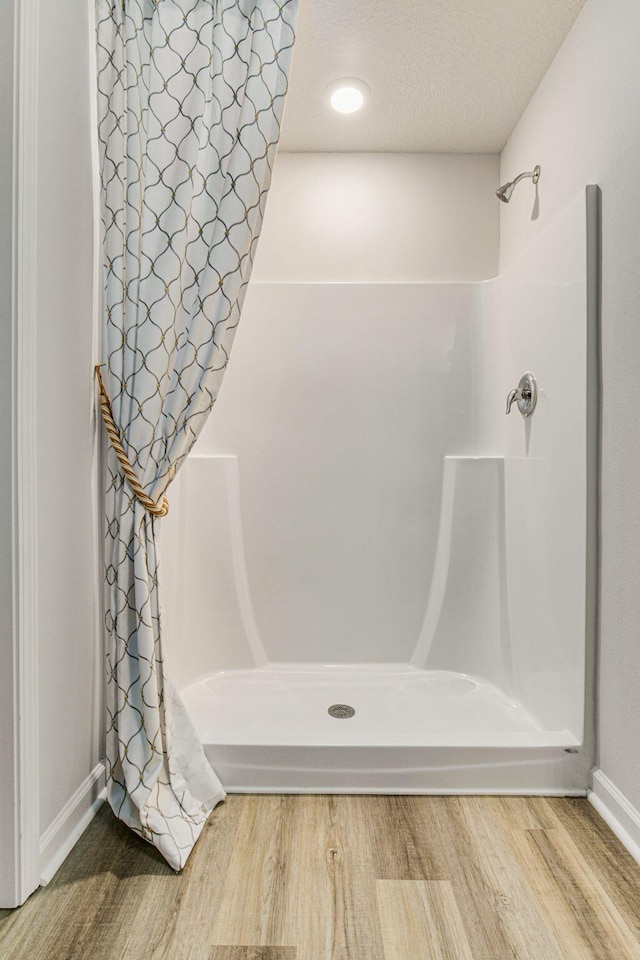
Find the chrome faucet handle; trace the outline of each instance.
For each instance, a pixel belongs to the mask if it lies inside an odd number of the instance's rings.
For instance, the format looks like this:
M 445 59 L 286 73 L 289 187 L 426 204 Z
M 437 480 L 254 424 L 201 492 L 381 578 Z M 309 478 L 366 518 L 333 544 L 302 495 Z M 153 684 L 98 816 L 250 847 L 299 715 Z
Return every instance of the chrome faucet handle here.
M 506 412 L 507 416 L 510 413 L 512 405 L 515 400 L 519 399 L 520 395 L 518 389 L 514 387 L 510 392 L 507 397 L 506 406 Z
M 531 372 L 527 372 L 521 378 L 516 388 L 510 391 L 507 398 L 506 407 L 506 414 L 510 413 L 513 403 L 516 402 L 520 413 L 525 418 L 531 416 L 534 411 L 537 401 L 537 388 L 535 376 Z

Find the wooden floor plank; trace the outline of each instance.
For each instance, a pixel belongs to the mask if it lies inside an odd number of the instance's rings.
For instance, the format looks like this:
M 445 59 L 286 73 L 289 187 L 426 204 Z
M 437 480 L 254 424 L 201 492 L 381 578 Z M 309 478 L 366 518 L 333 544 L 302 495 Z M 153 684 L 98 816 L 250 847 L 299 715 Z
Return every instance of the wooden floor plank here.
M 447 881 L 379 880 L 377 884 L 378 904 L 385 960 L 415 960 L 420 957 L 426 960 L 474 960 L 460 915 L 451 884 Z
M 500 823 L 514 829 L 552 829 L 557 826 L 557 819 L 546 804 L 546 798 L 540 797 L 491 796 L 482 798 L 487 809 Z
M 337 924 L 341 928 L 343 911 L 335 892 L 336 861 L 339 869 L 343 851 L 341 843 L 334 835 L 331 826 L 332 820 L 330 798 L 321 796 L 304 796 L 296 806 L 297 815 L 292 831 L 292 841 L 295 852 L 291 867 L 286 936 L 298 949 L 297 960 L 307 960 L 309 947 L 313 946 L 316 956 L 330 958 L 337 939 L 333 932 Z
M 208 940 L 209 944 L 239 944 L 295 946 L 295 942 L 287 939 L 290 934 L 291 924 L 288 919 L 291 860 L 296 846 L 289 840 L 298 815 L 295 798 L 284 796 L 243 797 L 243 808 L 225 882 L 221 892 L 220 907 Z
M 308 796 L 298 805 L 303 814 L 296 824 L 295 843 L 296 852 L 291 878 L 291 901 L 290 919 L 295 924 L 290 933 L 290 940 L 297 943 L 297 960 L 359 960 L 383 960 L 382 945 L 376 910 L 375 879 L 369 833 L 362 812 L 364 798 L 343 796 Z
M 442 797 L 380 796 L 366 798 L 363 815 L 368 818 L 375 864 L 376 877 L 380 879 L 417 880 L 433 880 L 448 879 L 448 874 L 437 825 L 438 821 L 437 812 L 441 805 Z
M 459 801 L 467 824 L 470 841 L 468 856 L 478 866 L 484 889 L 489 901 L 488 906 L 498 919 L 513 956 L 523 960 L 561 960 L 562 953 L 552 928 L 546 923 L 544 913 L 540 909 L 535 895 L 527 880 L 527 865 L 517 858 L 509 841 L 509 834 L 513 823 L 521 823 L 530 820 L 532 812 L 530 807 L 528 817 L 523 816 L 522 805 L 501 804 L 493 802 L 495 798 L 465 797 Z
M 381 932 L 378 920 L 375 862 L 371 831 L 371 819 L 368 813 L 372 798 L 360 796 L 342 796 L 336 799 L 337 820 L 341 823 L 344 849 L 344 858 L 342 866 L 342 887 L 336 887 L 336 895 L 345 897 L 345 932 L 346 956 L 363 956 L 370 960 L 383 960 L 383 949 Z

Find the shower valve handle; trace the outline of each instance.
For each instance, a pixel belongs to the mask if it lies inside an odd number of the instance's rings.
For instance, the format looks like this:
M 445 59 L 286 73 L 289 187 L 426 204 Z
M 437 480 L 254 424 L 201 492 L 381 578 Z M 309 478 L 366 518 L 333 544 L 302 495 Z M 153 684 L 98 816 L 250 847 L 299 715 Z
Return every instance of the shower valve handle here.
M 535 376 L 531 372 L 527 372 L 521 378 L 516 388 L 510 391 L 507 398 L 506 409 L 506 414 L 510 413 L 513 404 L 515 401 L 521 414 L 525 418 L 531 416 L 534 411 L 537 400 L 537 389 Z

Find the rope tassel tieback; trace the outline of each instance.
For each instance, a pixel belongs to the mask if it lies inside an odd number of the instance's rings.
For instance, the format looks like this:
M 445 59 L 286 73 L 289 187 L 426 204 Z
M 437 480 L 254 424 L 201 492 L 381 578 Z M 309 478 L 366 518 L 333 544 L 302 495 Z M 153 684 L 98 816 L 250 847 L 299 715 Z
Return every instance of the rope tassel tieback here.
M 148 496 L 141 485 L 128 459 L 113 417 L 110 399 L 106 390 L 100 369 L 101 365 L 97 365 L 95 369 L 98 386 L 98 397 L 101 414 L 112 447 L 120 464 L 122 471 L 135 495 L 139 501 L 152 516 L 165 517 L 169 510 L 169 503 L 164 495 L 161 502 L 157 503 Z

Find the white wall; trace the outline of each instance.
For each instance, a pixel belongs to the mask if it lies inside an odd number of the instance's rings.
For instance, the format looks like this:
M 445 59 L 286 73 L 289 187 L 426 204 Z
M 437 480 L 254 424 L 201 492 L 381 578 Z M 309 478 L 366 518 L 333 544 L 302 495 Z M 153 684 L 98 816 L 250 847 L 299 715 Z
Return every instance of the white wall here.
M 38 318 L 38 590 L 40 706 L 40 827 L 43 834 L 71 796 L 92 771 L 102 754 L 100 697 L 102 661 L 95 600 L 94 514 L 92 505 L 93 401 L 92 181 L 89 52 L 91 43 L 86 0 L 71 0 L 62 5 L 41 3 L 39 24 L 38 177 L 38 267 L 37 274 Z
M 0 664 L 0 730 L 0 848 L 0 905 L 13 905 L 15 901 L 13 868 L 16 848 L 14 790 L 14 743 L 12 735 L 14 703 L 13 699 L 14 663 L 13 639 L 12 498 L 13 494 L 11 440 L 13 413 L 12 327 L 12 233 L 13 227 L 12 204 L 13 186 L 12 163 L 13 139 L 7 135 L 0 137 Z M 13 129 L 13 28 L 14 0 L 0 0 L 0 61 L 3 65 L 3 81 L 0 85 L 0 129 L 7 131 Z
M 263 231 L 254 266 L 253 281 L 312 282 L 442 281 L 487 279 L 497 273 L 499 210 L 493 193 L 498 185 L 498 156 L 486 155 L 364 153 L 350 154 L 278 154 L 266 210 Z
M 519 185 L 510 204 L 501 208 L 501 269 L 510 264 L 527 243 L 586 182 L 598 183 L 602 190 L 602 435 L 600 634 L 599 675 L 599 767 L 636 808 L 640 810 L 640 699 L 640 453 L 636 389 L 640 356 L 640 180 L 637 169 L 640 152 L 640 6 L 636 0 L 589 0 L 502 153 L 501 181 L 540 163 L 539 219 L 531 220 L 534 191 L 527 182 Z

